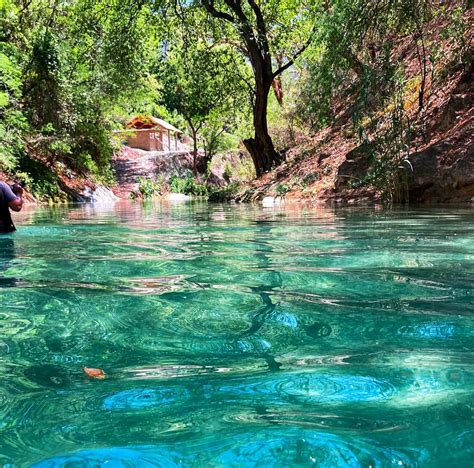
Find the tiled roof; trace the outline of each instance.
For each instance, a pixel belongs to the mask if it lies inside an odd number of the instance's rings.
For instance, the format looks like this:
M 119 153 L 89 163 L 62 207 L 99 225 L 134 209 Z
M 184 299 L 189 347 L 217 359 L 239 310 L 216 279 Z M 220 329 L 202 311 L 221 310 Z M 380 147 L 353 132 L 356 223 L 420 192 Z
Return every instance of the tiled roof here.
M 138 115 L 129 120 L 126 124 L 126 128 L 142 129 L 153 128 L 158 126 L 171 131 L 179 133 L 183 132 L 172 125 L 165 121 L 161 119 L 152 116 L 144 115 Z

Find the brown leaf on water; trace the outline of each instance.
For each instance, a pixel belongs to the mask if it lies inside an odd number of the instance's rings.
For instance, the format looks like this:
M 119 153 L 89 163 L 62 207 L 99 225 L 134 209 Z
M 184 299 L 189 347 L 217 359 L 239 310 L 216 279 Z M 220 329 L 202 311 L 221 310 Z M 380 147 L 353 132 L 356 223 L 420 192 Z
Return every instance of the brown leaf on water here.
M 92 378 L 102 380 L 106 378 L 106 374 L 102 369 L 96 368 L 92 368 L 84 367 L 83 370 L 86 375 Z

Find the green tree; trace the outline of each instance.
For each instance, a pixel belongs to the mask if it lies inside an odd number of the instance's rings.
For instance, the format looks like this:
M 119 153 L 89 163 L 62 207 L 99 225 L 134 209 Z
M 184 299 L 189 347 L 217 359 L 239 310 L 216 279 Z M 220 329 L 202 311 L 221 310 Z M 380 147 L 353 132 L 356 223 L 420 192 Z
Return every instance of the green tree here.
M 238 145 L 239 138 L 232 133 L 232 130 L 239 124 L 236 122 L 237 110 L 234 111 L 230 110 L 228 112 L 222 113 L 220 109 L 215 109 L 207 118 L 201 130 L 201 136 L 203 144 L 203 148 L 205 153 L 204 158 L 205 163 L 208 164 L 216 153 L 220 151 L 224 151 L 236 148 Z
M 112 148 L 110 137 L 110 110 L 129 97 L 130 90 L 140 88 L 146 71 L 147 54 L 153 45 L 147 28 L 149 11 L 141 1 L 121 0 L 78 0 L 74 2 L 65 2 L 58 0 L 32 0 L 19 2 L 4 0 L 0 4 L 0 65 L 2 69 L 1 90 L 9 99 L 0 99 L 0 136 L 7 143 L 1 153 L 10 155 L 10 171 L 19 162 L 21 154 L 30 156 L 21 158 L 23 168 L 27 170 L 31 157 L 53 165 L 60 162 L 86 173 L 91 171 L 99 175 L 107 174 Z
M 269 93 L 275 80 L 286 70 L 290 68 L 298 57 L 307 48 L 313 37 L 313 25 L 316 12 L 315 5 L 311 3 L 276 0 L 261 2 L 254 0 L 200 0 L 200 4 L 216 22 L 214 38 L 234 45 L 237 51 L 243 54 L 250 64 L 253 72 L 252 97 L 254 137 L 245 139 L 244 143 L 252 158 L 258 177 L 281 161 L 281 157 L 276 151 L 268 131 L 267 112 Z
M 365 114 L 384 104 L 385 100 L 393 94 L 393 81 L 398 69 L 402 67 L 402 63 L 396 63 L 394 52 L 394 39 L 401 35 L 411 37 L 415 44 L 415 49 L 419 57 L 419 63 L 422 82 L 419 99 L 421 109 L 423 105 L 424 83 L 426 76 L 426 63 L 428 59 L 425 49 L 424 36 L 424 26 L 432 14 L 433 4 L 428 0 L 383 0 L 369 3 L 365 0 L 335 0 L 325 2 L 317 18 L 315 38 L 306 55 L 300 71 L 299 93 L 296 113 L 312 127 L 318 128 L 329 124 L 333 118 L 332 111 L 333 98 L 343 95 L 347 101 L 355 96 L 357 102 L 350 110 L 353 116 L 363 118 Z
M 245 99 L 240 84 L 234 79 L 231 71 L 237 61 L 232 50 L 224 45 L 211 45 L 198 39 L 190 43 L 175 43 L 169 47 L 159 66 L 159 77 L 162 87 L 162 103 L 168 110 L 177 112 L 184 117 L 193 139 L 193 167 L 195 175 L 205 170 L 213 152 L 208 151 L 198 167 L 198 143 L 202 130 L 206 129 L 205 134 L 209 136 L 209 127 L 214 126 L 214 132 L 218 133 L 226 127 L 232 119 L 232 115 L 238 112 L 236 108 L 237 102 Z M 220 124 L 216 124 L 216 115 L 219 115 Z M 212 146 L 216 144 L 214 135 Z

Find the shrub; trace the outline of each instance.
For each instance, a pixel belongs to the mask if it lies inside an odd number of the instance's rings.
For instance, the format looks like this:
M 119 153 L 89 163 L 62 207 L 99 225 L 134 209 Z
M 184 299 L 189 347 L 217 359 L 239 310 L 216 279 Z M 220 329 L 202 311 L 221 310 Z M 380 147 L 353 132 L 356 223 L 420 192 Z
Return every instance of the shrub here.
M 18 166 L 22 172 L 17 172 L 16 174 L 19 179 L 27 183 L 27 187 L 36 199 L 41 200 L 58 201 L 65 200 L 69 197 L 61 189 L 61 180 L 53 171 L 40 161 L 29 158 L 25 153 L 20 158 Z
M 318 172 L 312 172 L 314 173 L 309 173 L 304 176 L 301 180 L 300 184 L 299 184 L 302 188 L 306 188 L 314 182 L 320 180 L 321 176 Z
M 278 195 L 283 197 L 284 196 L 289 192 L 290 188 L 288 185 L 284 184 L 278 184 L 276 187 L 275 191 Z
M 139 185 L 138 189 L 143 198 L 147 199 L 151 198 L 156 195 L 160 195 L 162 190 L 162 184 L 158 181 L 150 179 L 143 177 L 138 178 Z
M 185 177 L 180 177 L 176 175 L 172 175 L 169 180 L 169 191 L 176 193 L 180 193 L 188 195 L 203 196 L 208 196 L 208 191 L 206 185 L 197 183 L 192 175 L 188 173 Z
M 208 188 L 208 200 L 212 202 L 222 202 L 229 201 L 235 198 L 239 190 L 240 186 L 238 183 L 232 183 L 227 186 L 223 188 L 217 187 L 212 187 Z
M 226 161 L 224 168 L 223 174 L 223 178 L 228 181 L 229 181 L 232 176 L 232 169 L 229 163 L 227 162 Z

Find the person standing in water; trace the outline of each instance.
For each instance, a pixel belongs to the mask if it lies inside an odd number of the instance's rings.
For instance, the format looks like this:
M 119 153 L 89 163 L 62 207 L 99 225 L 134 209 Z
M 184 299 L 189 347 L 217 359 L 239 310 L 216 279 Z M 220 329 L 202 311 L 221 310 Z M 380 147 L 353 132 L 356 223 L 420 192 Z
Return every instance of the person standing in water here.
M 23 203 L 22 197 L 23 193 L 23 188 L 18 184 L 13 184 L 12 188 L 6 182 L 0 182 L 0 233 L 6 233 L 15 231 L 16 229 L 13 223 L 10 211 L 11 210 L 18 212 L 22 209 Z

